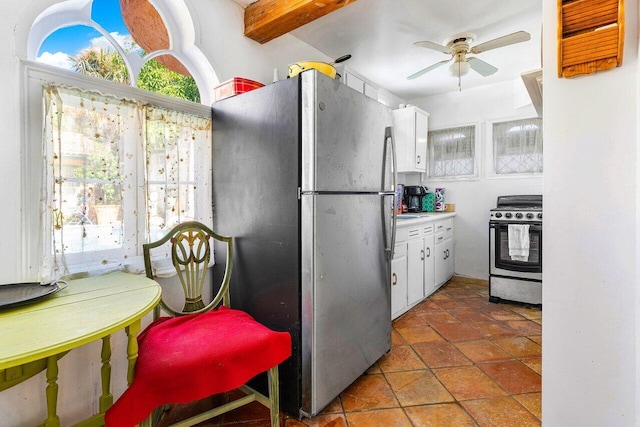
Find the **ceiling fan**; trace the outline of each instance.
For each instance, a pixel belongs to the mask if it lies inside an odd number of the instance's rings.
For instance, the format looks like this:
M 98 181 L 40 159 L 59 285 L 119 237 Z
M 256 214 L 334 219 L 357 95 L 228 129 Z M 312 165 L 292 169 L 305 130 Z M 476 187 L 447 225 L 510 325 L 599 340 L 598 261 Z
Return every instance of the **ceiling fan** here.
M 470 46 L 476 38 L 475 34 L 467 32 L 454 35 L 447 39 L 443 45 L 428 41 L 419 41 L 414 43 L 414 45 L 434 50 L 451 55 L 450 59 L 444 60 L 431 65 L 407 77 L 409 80 L 417 78 L 453 60 L 449 68 L 450 75 L 458 78 L 458 85 L 461 91 L 461 77 L 467 74 L 471 68 L 483 76 L 488 76 L 494 74 L 498 69 L 492 65 L 476 57 L 468 57 L 467 54 L 479 54 L 489 50 L 514 44 L 530 40 L 530 34 L 524 31 L 519 31 L 474 46 Z

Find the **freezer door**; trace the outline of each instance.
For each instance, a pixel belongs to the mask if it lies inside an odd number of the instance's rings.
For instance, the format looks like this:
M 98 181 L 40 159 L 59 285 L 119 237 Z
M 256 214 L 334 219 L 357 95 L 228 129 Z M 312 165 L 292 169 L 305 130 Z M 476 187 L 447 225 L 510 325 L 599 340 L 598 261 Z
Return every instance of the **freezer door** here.
M 302 82 L 302 126 L 302 191 L 347 191 L 368 192 L 395 191 L 391 186 L 390 150 L 385 150 L 385 128 L 392 125 L 392 116 L 390 108 L 366 96 L 335 80 L 315 71 L 308 71 L 301 74 Z M 383 174 L 387 175 L 384 180 L 388 188 L 382 188 Z M 387 168 L 384 170 L 385 155 Z
M 374 195 L 302 195 L 302 288 L 303 382 L 303 413 L 310 415 L 316 414 L 390 349 L 391 318 L 390 307 L 390 266 L 384 252 L 385 240 L 381 217 L 381 206 L 391 204 L 391 198 Z

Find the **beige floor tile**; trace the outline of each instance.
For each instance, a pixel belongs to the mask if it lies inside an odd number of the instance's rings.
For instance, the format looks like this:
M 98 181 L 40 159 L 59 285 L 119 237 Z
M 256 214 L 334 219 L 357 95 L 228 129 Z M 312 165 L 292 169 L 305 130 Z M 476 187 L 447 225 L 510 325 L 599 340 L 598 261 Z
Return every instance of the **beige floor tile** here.
M 512 337 L 498 338 L 492 341 L 516 358 L 528 357 L 541 356 L 541 346 L 535 342 L 526 337 L 520 336 L 522 337 Z
M 402 409 L 397 408 L 395 409 L 391 409 L 356 412 L 348 412 L 346 416 L 350 427 L 411 427 L 411 423 Z
M 479 399 L 506 395 L 505 391 L 476 366 L 470 366 L 466 367 L 462 367 L 434 369 L 433 373 L 454 397 L 459 400 Z
M 500 347 L 488 340 L 482 339 L 483 340 L 478 340 L 459 342 L 454 344 L 467 358 L 476 363 L 483 363 L 507 360 L 512 359 L 512 356 Z
M 426 369 L 421 371 L 417 371 L 399 372 L 386 374 L 387 379 L 401 406 L 410 406 L 437 403 L 453 402 L 454 400 L 450 393 L 448 392 L 431 372 Z
M 397 331 L 407 343 L 411 345 L 424 342 L 430 342 L 443 341 L 443 339 L 434 329 L 429 326 L 425 325 L 418 326 L 410 326 L 406 327 L 396 328 Z
M 517 395 L 512 396 L 525 407 L 530 412 L 539 419 L 543 418 L 542 417 L 541 397 L 542 397 L 540 392 L 536 393 Z
M 415 427 L 475 427 L 476 424 L 473 420 L 460 405 L 453 403 L 441 404 L 418 406 L 405 408 L 405 411 Z
M 390 352 L 382 356 L 382 358 L 378 360 L 378 365 L 383 372 L 392 372 L 413 370 L 426 368 L 425 364 L 421 360 L 410 346 L 394 346 Z
M 345 411 L 352 411 L 370 409 L 398 407 L 399 404 L 384 376 L 380 374 L 362 376 L 344 391 L 340 395 L 343 406 Z
M 461 403 L 464 407 L 478 423 L 481 426 L 528 427 L 541 426 L 540 420 L 535 417 L 521 405 L 511 397 L 497 397 L 486 399 L 465 401 Z
M 470 365 L 473 363 L 451 343 L 442 341 L 444 342 L 421 343 L 413 345 L 413 347 L 416 352 L 429 368 L 437 368 Z
M 537 373 L 520 361 L 510 361 L 482 364 L 477 366 L 486 374 L 510 394 L 521 394 L 541 391 L 541 375 Z

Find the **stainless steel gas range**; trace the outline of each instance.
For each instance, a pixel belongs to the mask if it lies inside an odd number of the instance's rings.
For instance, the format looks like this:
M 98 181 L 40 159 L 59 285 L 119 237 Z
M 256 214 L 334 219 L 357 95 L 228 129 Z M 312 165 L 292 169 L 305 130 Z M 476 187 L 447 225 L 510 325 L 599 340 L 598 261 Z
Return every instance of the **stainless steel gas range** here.
M 489 298 L 490 302 L 499 303 L 501 299 L 537 305 L 542 303 L 542 195 L 511 195 L 498 197 L 496 208 L 491 209 L 489 225 L 490 237 L 489 249 L 490 257 Z

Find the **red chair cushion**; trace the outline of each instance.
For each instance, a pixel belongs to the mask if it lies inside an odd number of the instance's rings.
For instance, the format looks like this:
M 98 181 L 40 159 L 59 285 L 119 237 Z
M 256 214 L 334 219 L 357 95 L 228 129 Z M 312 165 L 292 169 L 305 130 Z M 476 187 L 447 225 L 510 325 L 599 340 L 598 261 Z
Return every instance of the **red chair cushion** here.
M 170 403 L 184 403 L 238 388 L 253 377 L 281 363 L 291 355 L 291 336 L 285 332 L 275 332 L 257 322 L 245 312 L 224 307 L 205 313 L 171 318 L 165 317 L 157 319 L 138 336 L 139 354 L 136 364 L 135 378 L 132 384 L 106 413 L 105 418 L 106 426 L 119 427 L 132 426 L 146 419 L 156 407 Z

